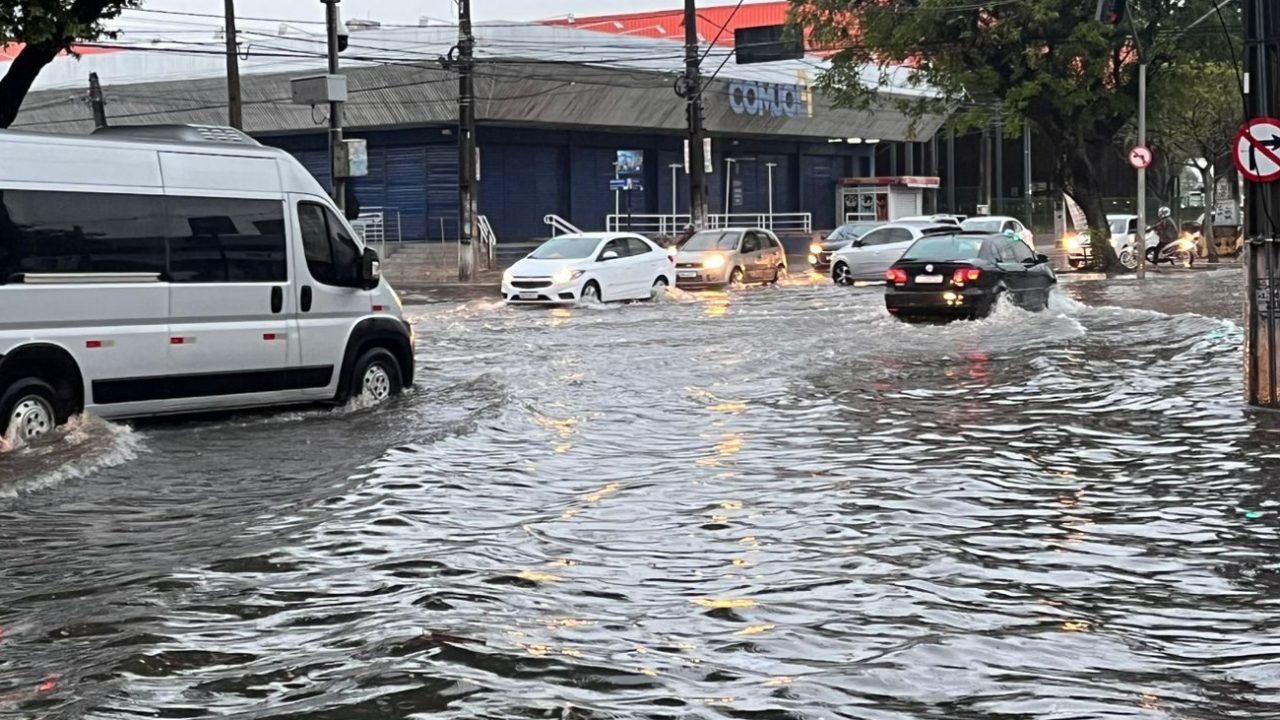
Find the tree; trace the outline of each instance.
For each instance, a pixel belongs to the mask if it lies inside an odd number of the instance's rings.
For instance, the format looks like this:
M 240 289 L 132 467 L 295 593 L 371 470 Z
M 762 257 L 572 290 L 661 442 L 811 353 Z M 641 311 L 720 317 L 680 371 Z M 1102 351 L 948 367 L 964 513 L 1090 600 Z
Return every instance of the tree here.
M 138 6 L 142 0 L 0 0 L 0 45 L 23 44 L 21 49 L 0 78 L 0 128 L 7 128 L 13 123 L 26 96 L 40 72 L 61 53 L 71 51 L 74 43 L 115 36 L 105 23 L 119 16 L 123 10 Z
M 1106 271 L 1116 266 L 1097 173 L 1118 135 L 1136 113 L 1138 101 L 1138 46 L 1145 50 L 1149 79 L 1156 79 L 1179 58 L 1178 45 L 1159 41 L 1203 15 L 1212 6 L 1208 0 L 1130 0 L 1133 22 L 1114 25 L 1094 20 L 1094 0 L 1026 0 L 980 3 L 969 0 L 792 0 L 791 20 L 811 32 L 814 44 L 836 51 L 820 83 L 842 104 L 866 107 L 886 99 L 915 116 L 953 112 L 958 123 L 986 124 L 993 113 L 1003 113 L 1010 135 L 1020 134 L 1023 122 L 1030 122 L 1053 155 L 1055 181 L 1080 205 L 1088 221 L 1095 263 Z M 905 72 L 908 83 L 933 90 L 925 97 L 889 98 L 882 91 L 892 75 Z M 865 83 L 867 66 L 879 69 L 879 83 Z
M 1232 153 L 1236 134 L 1244 120 L 1240 80 L 1233 65 L 1213 60 L 1190 59 L 1170 69 L 1152 91 L 1152 136 L 1173 155 L 1168 160 L 1197 167 L 1204 179 L 1205 211 L 1204 234 L 1210 262 L 1217 262 L 1213 211 L 1216 206 L 1216 181 L 1233 166 Z

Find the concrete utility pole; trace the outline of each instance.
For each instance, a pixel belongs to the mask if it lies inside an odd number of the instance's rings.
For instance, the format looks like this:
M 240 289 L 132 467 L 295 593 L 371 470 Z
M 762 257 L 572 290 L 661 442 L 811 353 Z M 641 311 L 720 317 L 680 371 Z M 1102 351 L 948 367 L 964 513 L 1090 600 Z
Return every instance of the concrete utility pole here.
M 346 210 L 346 183 L 345 172 L 339 172 L 337 165 L 339 149 L 343 144 L 343 103 L 331 101 L 329 119 L 329 148 L 332 196 L 339 209 Z M 340 20 L 338 8 L 339 0 L 322 0 L 326 8 L 326 22 L 328 45 L 328 74 L 333 75 L 339 74 L 339 28 Z
M 100 84 L 99 78 L 96 72 L 92 72 L 89 76 L 90 90 L 90 103 L 94 119 L 95 129 L 100 129 L 108 126 L 105 111 L 105 103 Z
M 228 107 L 228 123 L 232 128 L 243 129 L 241 90 L 238 62 L 238 35 L 236 25 L 234 0 L 225 0 L 225 28 Z
M 459 109 L 458 132 L 459 170 L 459 238 L 460 250 L 458 275 L 459 281 L 472 281 L 478 262 L 478 247 L 475 241 L 478 231 L 477 143 L 476 134 L 474 67 L 474 37 L 472 31 L 470 0 L 458 0 L 458 38 L 456 64 L 459 74 Z
M 696 0 L 685 0 L 684 9 L 686 70 L 678 89 L 678 94 L 686 100 L 688 123 L 687 141 L 689 148 L 689 184 L 691 225 L 700 230 L 707 226 L 708 205 L 706 191 L 706 155 L 704 145 L 702 86 L 700 75 L 701 56 L 697 28 Z
M 1137 276 L 1140 280 L 1145 278 L 1146 270 L 1146 233 L 1147 223 L 1146 200 L 1146 167 L 1137 168 L 1137 236 L 1135 240 L 1135 247 L 1137 266 Z M 1147 109 L 1147 64 L 1145 52 L 1139 48 L 1141 56 L 1139 66 L 1139 88 L 1138 131 L 1137 144 L 1145 148 L 1147 140 L 1146 113 Z
M 1246 367 L 1247 400 L 1251 405 L 1272 410 L 1280 409 L 1280 350 L 1277 346 L 1277 303 L 1280 299 L 1276 289 L 1280 276 L 1280 250 L 1277 246 L 1277 222 L 1280 218 L 1280 200 L 1273 183 L 1248 182 L 1246 186 L 1245 217 L 1247 294 Z M 1280 7 L 1268 0 L 1247 0 L 1243 11 L 1246 29 L 1247 74 L 1246 79 L 1246 114 L 1249 119 L 1274 117 L 1279 110 L 1276 100 L 1280 87 L 1280 54 L 1276 45 L 1280 37 Z

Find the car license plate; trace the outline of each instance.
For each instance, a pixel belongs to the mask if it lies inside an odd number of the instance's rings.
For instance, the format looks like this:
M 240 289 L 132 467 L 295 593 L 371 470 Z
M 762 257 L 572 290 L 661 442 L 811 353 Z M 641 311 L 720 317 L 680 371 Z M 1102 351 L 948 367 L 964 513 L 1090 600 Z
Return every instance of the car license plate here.
M 695 271 L 678 271 L 678 278 L 697 278 L 699 274 Z
M 918 275 L 915 279 L 916 284 L 941 284 L 943 281 L 943 276 L 939 275 Z
M 523 300 L 535 300 L 538 298 L 538 294 L 535 292 L 519 292 L 519 298 Z

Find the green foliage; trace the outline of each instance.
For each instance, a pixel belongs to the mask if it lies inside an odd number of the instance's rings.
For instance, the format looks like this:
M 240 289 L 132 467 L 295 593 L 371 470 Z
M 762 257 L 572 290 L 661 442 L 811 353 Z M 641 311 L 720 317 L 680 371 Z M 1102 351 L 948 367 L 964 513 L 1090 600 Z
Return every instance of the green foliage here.
M 1234 66 L 1227 62 L 1191 58 L 1169 69 L 1151 89 L 1149 130 L 1154 140 L 1174 156 L 1169 158 L 1178 164 L 1202 158 L 1220 168 L 1229 163 L 1229 155 L 1237 132 L 1244 120 L 1243 100 L 1240 89 L 1241 81 Z
M 141 0 L 0 0 L 0 45 L 15 42 L 30 44 L 53 42 L 64 48 L 72 42 L 91 40 L 113 35 L 106 26 L 107 22 L 119 16 L 123 10 L 139 6 Z
M 841 103 L 862 108 L 887 99 L 914 116 L 949 111 L 958 127 L 981 125 L 1000 114 L 1009 135 L 1020 134 L 1024 121 L 1032 124 L 1055 158 L 1054 173 L 1060 187 L 1078 201 L 1099 237 L 1107 225 L 1095 174 L 1110 147 L 1138 110 L 1138 57 L 1146 59 L 1150 83 L 1183 60 L 1228 51 L 1226 42 L 1215 43 L 1207 32 L 1220 26 L 1203 21 L 1193 36 L 1183 30 L 1213 9 L 1215 0 L 1129 0 L 1131 19 L 1114 26 L 1094 20 L 1095 1 L 1088 0 L 791 0 L 792 22 L 811 31 L 812 44 L 837 51 L 821 81 L 825 91 Z M 922 99 L 884 93 L 888 78 L 905 72 L 908 83 L 933 91 Z M 1238 28 L 1236 9 L 1223 17 Z M 909 70 L 894 69 L 905 62 Z

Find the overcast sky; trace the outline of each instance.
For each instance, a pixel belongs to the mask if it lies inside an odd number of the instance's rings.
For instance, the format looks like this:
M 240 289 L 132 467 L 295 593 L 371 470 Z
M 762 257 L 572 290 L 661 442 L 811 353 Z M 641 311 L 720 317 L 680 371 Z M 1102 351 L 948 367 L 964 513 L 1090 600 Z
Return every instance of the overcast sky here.
M 581 16 L 599 14 L 675 9 L 683 6 L 680 0 L 529 0 L 471 0 L 475 20 L 534 20 L 574 14 Z M 416 23 L 421 15 L 446 20 L 454 17 L 454 0 L 342 0 L 341 5 L 344 19 L 367 18 L 396 24 Z M 320 0 L 237 0 L 237 13 L 242 16 L 289 20 L 323 20 L 323 7 Z M 144 0 L 144 9 L 213 14 L 222 14 L 223 0 Z M 127 25 L 139 20 L 156 20 L 164 17 L 158 13 L 137 12 L 127 15 Z M 700 4 L 707 6 L 726 4 L 730 0 L 701 0 Z

